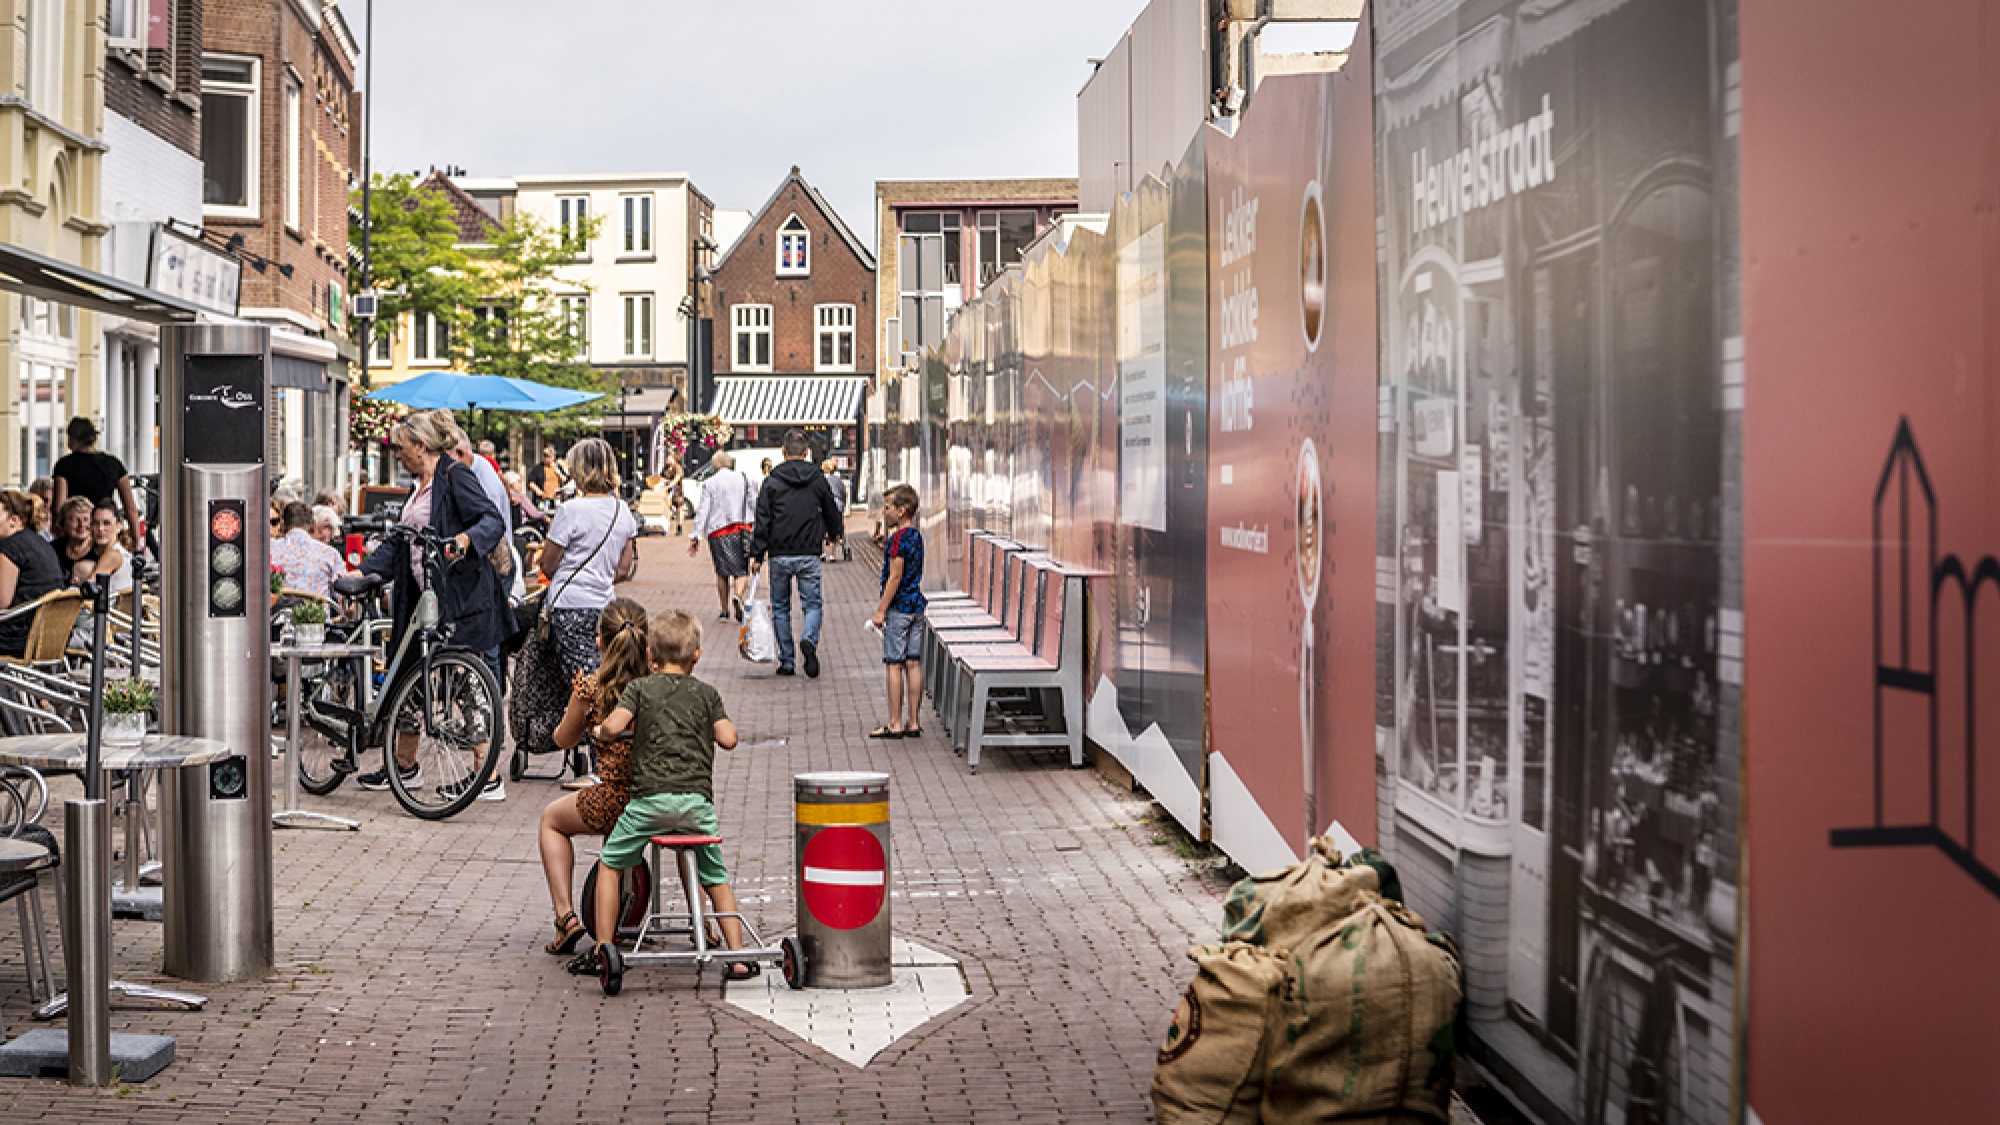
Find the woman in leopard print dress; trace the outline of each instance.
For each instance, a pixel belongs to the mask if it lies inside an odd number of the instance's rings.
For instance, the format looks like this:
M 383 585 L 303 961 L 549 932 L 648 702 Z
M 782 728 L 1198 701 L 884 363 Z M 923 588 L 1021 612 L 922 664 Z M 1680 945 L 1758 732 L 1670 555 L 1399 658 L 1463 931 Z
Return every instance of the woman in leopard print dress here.
M 577 835 L 607 835 L 627 804 L 631 773 L 629 738 L 596 748 L 600 784 L 561 796 L 545 808 L 539 827 L 540 850 L 555 915 L 556 938 L 545 947 L 548 953 L 569 954 L 586 931 L 573 908 L 574 853 L 571 838 Z M 647 615 L 642 605 L 628 598 L 615 598 L 598 615 L 594 640 L 602 659 L 594 671 L 581 671 L 575 674 L 567 710 L 554 735 L 557 746 L 568 749 L 578 745 L 592 726 L 603 721 L 628 683 L 652 673 L 647 652 Z

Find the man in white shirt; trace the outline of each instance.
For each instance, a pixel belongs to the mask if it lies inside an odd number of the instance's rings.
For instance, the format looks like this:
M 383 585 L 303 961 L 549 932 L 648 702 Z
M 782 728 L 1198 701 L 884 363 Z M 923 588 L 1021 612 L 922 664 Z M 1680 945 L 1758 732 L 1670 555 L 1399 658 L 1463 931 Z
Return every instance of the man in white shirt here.
M 701 539 L 708 538 L 721 608 L 720 618 L 727 619 L 734 610 L 736 621 L 742 621 L 742 598 L 747 589 L 749 575 L 747 545 L 754 518 L 754 499 L 747 477 L 734 468 L 734 455 L 722 450 L 712 457 L 717 470 L 702 487 L 695 519 L 689 538 L 689 556 L 696 554 Z

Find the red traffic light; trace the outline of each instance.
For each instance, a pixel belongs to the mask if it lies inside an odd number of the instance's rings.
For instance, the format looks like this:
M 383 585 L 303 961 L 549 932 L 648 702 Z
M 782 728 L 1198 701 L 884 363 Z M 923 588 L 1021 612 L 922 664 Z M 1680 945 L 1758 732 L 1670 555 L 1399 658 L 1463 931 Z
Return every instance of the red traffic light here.
M 241 536 L 243 527 L 243 519 L 239 513 L 229 508 L 220 508 L 212 512 L 210 527 L 211 535 L 214 539 L 226 542 L 235 540 Z

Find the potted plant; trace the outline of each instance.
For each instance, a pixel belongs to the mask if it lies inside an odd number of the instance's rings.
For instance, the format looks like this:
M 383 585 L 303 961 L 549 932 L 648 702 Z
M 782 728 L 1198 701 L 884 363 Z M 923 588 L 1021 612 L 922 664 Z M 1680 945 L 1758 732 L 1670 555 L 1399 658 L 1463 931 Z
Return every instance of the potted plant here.
M 292 608 L 291 613 L 295 643 L 302 646 L 317 646 L 325 643 L 325 624 L 327 620 L 327 610 L 324 604 L 315 600 L 304 600 Z
M 102 704 L 103 720 L 102 743 L 114 745 L 131 745 L 142 741 L 146 733 L 147 719 L 157 700 L 157 693 L 151 684 L 140 679 L 132 678 L 106 684 Z

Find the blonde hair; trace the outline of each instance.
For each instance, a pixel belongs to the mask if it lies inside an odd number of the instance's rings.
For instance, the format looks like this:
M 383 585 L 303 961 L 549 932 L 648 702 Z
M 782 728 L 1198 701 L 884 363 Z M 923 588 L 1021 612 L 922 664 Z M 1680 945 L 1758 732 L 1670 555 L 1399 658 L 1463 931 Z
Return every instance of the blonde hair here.
M 648 636 L 650 658 L 654 664 L 691 667 L 701 652 L 702 629 L 693 615 L 683 610 L 669 610 L 653 616 Z
M 579 492 L 587 494 L 615 494 L 619 484 L 615 455 L 611 445 L 603 439 L 593 437 L 577 442 L 570 450 L 567 458 L 569 470 Z
M 80 512 L 87 518 L 91 516 L 96 505 L 90 498 L 82 496 L 73 496 L 66 500 L 56 513 L 55 524 L 57 531 L 64 531 L 71 516 Z
M 400 444 L 415 444 L 435 454 L 444 455 L 454 451 L 464 436 L 450 412 L 445 410 L 414 412 L 394 425 L 390 432 L 391 441 Z

